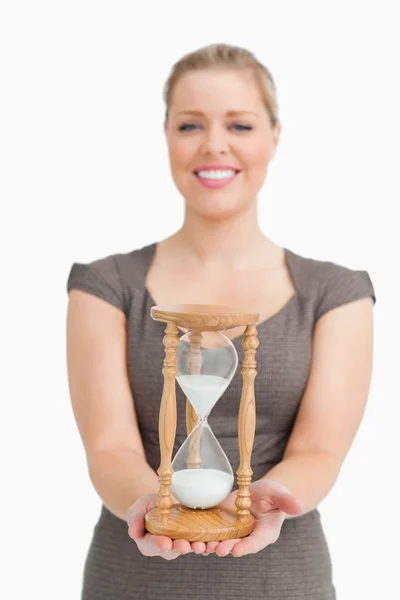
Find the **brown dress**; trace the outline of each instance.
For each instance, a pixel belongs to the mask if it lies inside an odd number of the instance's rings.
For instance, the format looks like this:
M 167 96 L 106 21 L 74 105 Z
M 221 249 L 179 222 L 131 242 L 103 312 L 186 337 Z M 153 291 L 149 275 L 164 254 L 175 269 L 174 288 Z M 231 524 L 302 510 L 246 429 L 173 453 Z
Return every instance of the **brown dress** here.
M 85 565 L 82 600 L 216 600 L 221 599 L 332 600 L 336 598 L 329 552 L 318 509 L 285 521 L 278 541 L 257 553 L 235 558 L 231 555 L 221 558 L 214 554 L 203 556 L 191 553 L 170 561 L 157 557 L 144 557 L 127 533 L 127 524 L 112 514 L 103 506 L 94 530 Z M 315 323 L 326 311 L 369 295 L 375 300 L 374 290 L 367 271 L 350 269 L 334 263 L 307 258 L 285 249 L 286 263 L 292 278 L 296 293 L 281 310 L 258 325 L 257 375 L 255 382 L 256 412 L 256 431 L 251 461 L 255 482 L 281 460 L 308 379 L 312 354 L 312 334 Z M 152 320 L 150 310 L 154 302 L 145 286 L 146 276 L 156 249 L 155 243 L 142 248 L 105 257 L 86 264 L 73 263 L 66 289 L 76 288 L 93 294 L 121 309 L 127 317 L 129 376 L 141 434 L 148 462 L 154 470 L 158 469 L 160 461 L 158 433 L 158 417 L 163 384 L 162 368 L 164 357 L 163 338 L 166 325 Z M 235 473 L 239 465 L 237 422 L 242 381 L 239 367 L 231 383 L 210 414 L 209 423 L 227 456 Z M 177 432 L 173 455 L 186 439 L 185 396 L 177 385 Z M 241 364 L 243 358 L 242 335 L 233 340 Z

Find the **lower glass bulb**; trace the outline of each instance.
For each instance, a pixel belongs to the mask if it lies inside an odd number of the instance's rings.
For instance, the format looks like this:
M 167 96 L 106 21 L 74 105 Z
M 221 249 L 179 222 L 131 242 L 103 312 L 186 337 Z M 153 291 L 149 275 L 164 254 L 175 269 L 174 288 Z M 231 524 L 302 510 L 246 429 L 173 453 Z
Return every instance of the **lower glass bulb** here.
M 215 506 L 227 498 L 232 489 L 234 480 L 233 474 L 211 468 L 203 469 L 198 467 L 193 469 L 184 469 L 173 473 L 172 478 L 172 483 L 170 487 L 173 496 L 182 504 L 190 508 L 198 508 L 203 509 L 210 508 Z

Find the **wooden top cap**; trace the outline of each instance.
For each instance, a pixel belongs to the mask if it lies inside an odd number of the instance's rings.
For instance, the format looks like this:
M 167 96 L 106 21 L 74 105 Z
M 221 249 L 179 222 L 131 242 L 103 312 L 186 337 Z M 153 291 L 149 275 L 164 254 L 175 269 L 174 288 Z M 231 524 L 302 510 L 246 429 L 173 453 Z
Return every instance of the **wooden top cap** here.
M 177 304 L 175 305 L 161 305 L 151 307 L 151 316 L 154 320 L 164 322 L 173 322 L 178 326 L 189 330 L 206 331 L 212 331 L 225 330 L 239 326 L 245 326 L 251 324 L 256 324 L 260 322 L 262 317 L 261 312 L 250 312 L 244 309 L 225 305 L 203 304 Z

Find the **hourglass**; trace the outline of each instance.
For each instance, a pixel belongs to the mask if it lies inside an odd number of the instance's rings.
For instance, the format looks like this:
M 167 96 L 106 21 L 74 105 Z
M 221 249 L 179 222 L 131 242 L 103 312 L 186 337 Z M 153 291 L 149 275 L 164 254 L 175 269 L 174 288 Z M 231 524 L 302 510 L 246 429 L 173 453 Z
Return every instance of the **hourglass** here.
M 192 541 L 216 541 L 246 537 L 254 528 L 254 519 L 250 512 L 251 498 L 249 488 L 252 476 L 251 458 L 255 429 L 255 410 L 254 381 L 256 374 L 255 356 L 258 343 L 256 325 L 261 319 L 261 314 L 227 306 L 225 305 L 181 305 L 153 306 L 151 310 L 152 319 L 167 323 L 164 339 L 165 355 L 163 372 L 164 382 L 159 418 L 159 434 L 161 461 L 158 471 L 160 486 L 156 507 L 145 515 L 145 527 L 150 533 Z M 240 464 L 237 473 L 238 488 L 235 501 L 236 511 L 220 505 L 231 493 L 234 482 L 234 474 L 228 459 L 208 423 L 209 414 L 230 383 L 238 365 L 238 358 L 234 343 L 221 332 L 239 326 L 246 326 L 243 340 L 244 354 L 242 369 L 243 384 L 238 419 L 238 437 Z M 188 436 L 171 463 L 176 431 L 177 412 L 176 403 L 176 381 L 186 396 L 186 424 Z M 189 330 L 179 339 L 179 327 Z M 172 495 L 179 502 L 173 503 Z

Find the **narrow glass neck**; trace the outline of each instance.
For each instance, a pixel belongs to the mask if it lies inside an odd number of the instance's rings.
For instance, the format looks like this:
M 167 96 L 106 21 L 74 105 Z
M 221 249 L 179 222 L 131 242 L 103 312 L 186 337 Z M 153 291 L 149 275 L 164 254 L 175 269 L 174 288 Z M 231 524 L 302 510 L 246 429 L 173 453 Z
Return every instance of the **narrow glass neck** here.
M 198 418 L 198 424 L 208 425 L 208 417 L 210 413 L 205 414 L 207 415 L 201 416 L 197 414 Z

